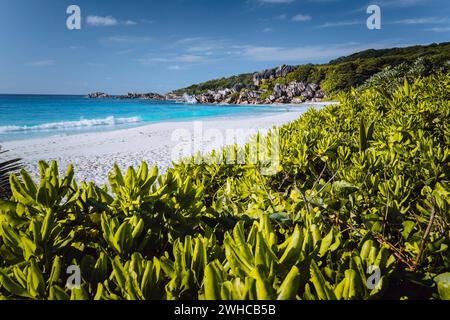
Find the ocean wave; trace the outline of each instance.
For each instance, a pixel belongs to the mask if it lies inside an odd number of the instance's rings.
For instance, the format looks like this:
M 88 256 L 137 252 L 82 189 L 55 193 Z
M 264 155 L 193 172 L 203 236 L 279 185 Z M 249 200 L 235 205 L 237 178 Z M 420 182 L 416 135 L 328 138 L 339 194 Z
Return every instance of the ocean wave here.
M 0 126 L 0 133 L 16 132 L 31 131 L 42 131 L 55 130 L 76 129 L 81 128 L 98 126 L 115 125 L 121 124 L 136 123 L 141 122 L 141 119 L 139 117 L 117 118 L 110 116 L 102 119 L 83 119 L 76 121 L 66 121 L 46 123 L 38 125 L 30 126 L 25 125 L 25 126 L 10 125 L 8 126 Z

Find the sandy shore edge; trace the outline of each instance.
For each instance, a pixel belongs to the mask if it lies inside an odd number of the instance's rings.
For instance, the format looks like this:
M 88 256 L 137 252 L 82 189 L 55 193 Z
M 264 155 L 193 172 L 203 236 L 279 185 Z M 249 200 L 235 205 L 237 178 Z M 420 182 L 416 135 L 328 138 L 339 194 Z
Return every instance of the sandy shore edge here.
M 145 161 L 150 165 L 157 165 L 162 172 L 183 155 L 192 154 L 199 151 L 204 153 L 235 142 L 242 145 L 257 131 L 263 133 L 275 126 L 280 126 L 297 119 L 304 113 L 305 108 L 282 113 L 232 118 L 213 118 L 194 121 L 164 122 L 120 130 L 88 133 L 75 135 L 50 137 L 6 142 L 2 144 L 5 150 L 10 150 L 10 156 L 17 156 L 24 159 L 25 168 L 36 178 L 38 174 L 38 160 L 48 161 L 56 160 L 62 173 L 71 162 L 74 166 L 77 180 L 91 181 L 100 185 L 106 182 L 108 173 L 116 162 L 123 170 L 129 166 L 137 166 L 141 161 Z

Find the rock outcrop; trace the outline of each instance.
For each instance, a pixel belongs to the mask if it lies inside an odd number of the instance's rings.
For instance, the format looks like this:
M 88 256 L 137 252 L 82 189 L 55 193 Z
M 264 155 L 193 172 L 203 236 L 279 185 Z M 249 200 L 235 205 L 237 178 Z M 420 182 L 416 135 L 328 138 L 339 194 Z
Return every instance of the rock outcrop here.
M 245 105 L 254 104 L 268 104 L 281 103 L 286 104 L 290 103 L 297 104 L 309 101 L 321 101 L 325 96 L 319 85 L 314 83 L 306 83 L 299 81 L 292 81 L 286 84 L 286 76 L 295 70 L 296 66 L 282 65 L 276 68 L 264 70 L 253 75 L 253 84 L 236 83 L 231 88 L 227 88 L 214 91 L 210 90 L 200 94 L 191 96 L 184 92 L 183 97 L 170 93 L 164 96 L 157 93 L 130 93 L 120 96 L 110 96 L 104 93 L 100 92 L 89 94 L 89 98 L 106 98 L 129 99 L 173 100 L 189 103 L 212 104 L 241 104 Z M 278 79 L 275 81 L 271 81 L 262 86 L 263 80 L 269 80 L 272 79 Z
M 243 105 L 253 104 L 293 103 L 296 104 L 311 101 L 319 101 L 325 97 L 325 95 L 317 84 L 308 84 L 294 80 L 286 85 L 282 84 L 275 84 L 269 97 L 267 91 L 259 89 L 255 90 L 243 89 L 237 92 L 236 88 L 219 90 L 220 91 L 210 91 L 194 96 L 194 97 L 198 103 L 207 104 L 218 104 L 222 103 L 229 104 L 245 104 Z
M 238 83 L 234 85 L 231 90 L 234 92 L 238 92 L 239 93 L 242 89 L 246 88 L 245 84 L 239 83 Z
M 94 99 L 107 98 L 111 98 L 111 96 L 105 93 L 101 92 L 96 92 L 88 94 L 88 98 Z
M 166 97 L 157 93 L 128 93 L 127 95 L 123 95 L 116 97 L 119 99 L 136 99 L 155 100 L 164 100 L 167 98 Z
M 129 93 L 126 95 L 121 95 L 117 96 L 109 95 L 105 93 L 101 92 L 96 92 L 88 94 L 88 98 L 93 99 L 111 98 L 118 99 L 135 99 L 162 100 L 166 100 L 166 96 L 161 95 L 157 93 Z
M 262 80 L 278 78 L 282 77 L 286 77 L 287 74 L 295 70 L 297 68 L 294 66 L 286 65 L 282 65 L 278 67 L 277 68 L 264 70 L 260 72 L 255 73 L 253 76 L 253 81 L 254 85 L 258 86 L 261 84 Z
M 183 97 L 172 93 L 169 93 L 165 95 L 165 100 L 184 101 Z

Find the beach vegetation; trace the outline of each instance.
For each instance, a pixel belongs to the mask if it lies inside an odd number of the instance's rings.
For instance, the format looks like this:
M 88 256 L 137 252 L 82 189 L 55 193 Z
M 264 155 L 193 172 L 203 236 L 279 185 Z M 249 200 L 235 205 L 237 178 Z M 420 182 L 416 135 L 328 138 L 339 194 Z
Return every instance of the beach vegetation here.
M 12 196 L 0 202 L 0 299 L 107 300 L 181 299 L 340 300 L 363 299 L 449 299 L 450 257 L 450 74 L 438 74 L 403 82 L 388 92 L 372 86 L 339 94 L 340 105 L 331 105 L 319 110 L 311 109 L 297 120 L 279 128 L 280 162 L 272 175 L 261 175 L 261 163 L 233 165 L 221 162 L 180 161 L 163 174 L 144 163 L 123 173 L 116 165 L 109 175 L 108 183 L 102 186 L 75 180 L 72 166 L 61 176 L 56 162 L 39 162 L 40 178 L 36 181 L 24 170 L 10 177 Z M 75 265 L 80 268 L 81 282 L 79 287 L 67 288 L 68 268 Z M 213 157 L 224 155 L 227 150 L 218 150 L 208 156 Z M 230 146 L 248 153 L 248 147 Z
M 9 176 L 20 169 L 22 167 L 21 160 L 22 159 L 16 158 L 7 157 L 7 151 L 5 150 L 2 151 L 0 146 L 0 199 L 8 199 L 11 195 L 11 190 L 9 182 Z

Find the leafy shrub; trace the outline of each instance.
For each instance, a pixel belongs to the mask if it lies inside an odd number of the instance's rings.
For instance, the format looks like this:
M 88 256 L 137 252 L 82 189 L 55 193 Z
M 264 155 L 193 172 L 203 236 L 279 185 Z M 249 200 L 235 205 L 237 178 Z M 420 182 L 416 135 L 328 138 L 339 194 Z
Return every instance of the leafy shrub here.
M 195 84 L 190 86 L 186 88 L 175 90 L 171 93 L 181 95 L 185 93 L 193 95 L 204 93 L 210 90 L 213 91 L 221 90 L 227 88 L 231 88 L 237 84 L 243 84 L 248 87 L 254 85 L 252 80 L 253 74 L 242 74 L 234 76 L 227 78 L 222 78 L 214 80 L 210 80 L 199 84 Z
M 425 58 L 421 57 L 416 60 L 411 64 L 407 63 L 403 63 L 395 67 L 388 66 L 382 71 L 374 75 L 365 82 L 359 89 L 363 90 L 370 87 L 388 91 L 393 91 L 399 85 L 403 83 L 405 79 L 410 83 L 414 82 L 414 80 L 420 77 L 426 77 L 438 72 L 444 72 L 446 71 L 444 66 L 435 66 L 432 62 Z
M 6 151 L 2 151 L 0 146 L 0 199 L 10 198 L 11 192 L 9 182 L 9 178 L 10 174 L 14 173 L 22 167 L 21 159 L 15 158 L 9 158 L 5 157 Z
M 437 75 L 400 86 L 390 94 L 372 88 L 339 95 L 341 103 L 318 110 L 311 109 L 300 118 L 280 129 L 280 163 L 274 176 L 260 175 L 260 165 L 230 165 L 206 162 L 195 166 L 193 159 L 177 163 L 162 176 L 144 163 L 136 170 L 129 168 L 124 176 L 116 166 L 109 176 L 109 187 L 75 182 L 71 166 L 64 177 L 59 177 L 56 163 L 40 163 L 41 177 L 37 185 L 24 170 L 20 179 L 11 175 L 12 199 L 0 202 L 0 298 L 7 299 L 343 299 L 427 299 L 448 298 L 449 245 L 450 179 L 450 75 Z M 82 278 L 81 287 L 70 289 L 65 286 L 67 278 L 66 269 L 71 265 L 80 266 Z M 380 270 L 380 279 L 369 285 L 373 268 Z M 223 151 L 211 153 L 209 157 L 225 156 Z M 241 148 L 249 156 L 249 147 Z
M 298 66 L 296 70 L 290 73 L 286 77 L 287 83 L 294 81 L 298 81 L 308 83 L 314 83 L 318 84 L 325 78 L 326 74 L 327 66 L 315 65 L 307 64 L 309 65 L 302 65 Z
M 262 93 L 261 94 L 259 98 L 259 99 L 263 101 L 269 98 L 273 93 L 273 91 L 272 90 L 268 90 L 266 91 L 265 91 Z

